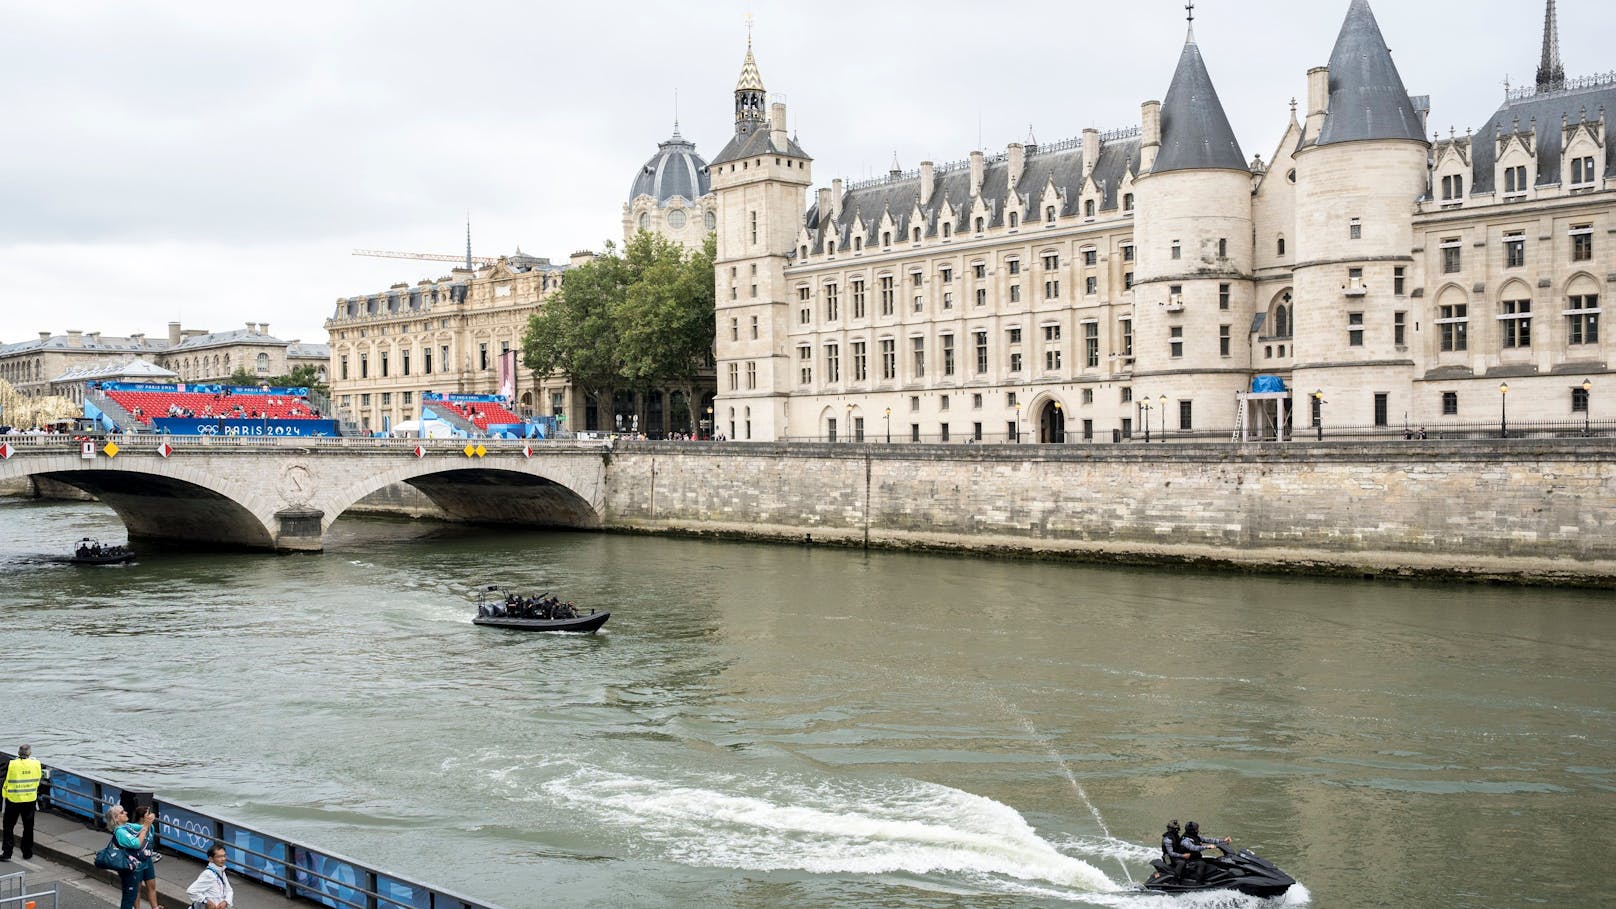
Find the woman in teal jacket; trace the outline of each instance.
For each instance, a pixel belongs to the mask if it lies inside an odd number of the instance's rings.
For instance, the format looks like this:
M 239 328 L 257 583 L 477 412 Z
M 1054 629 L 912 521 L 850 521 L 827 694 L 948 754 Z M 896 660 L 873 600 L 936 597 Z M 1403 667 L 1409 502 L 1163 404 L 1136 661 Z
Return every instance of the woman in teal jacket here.
M 131 858 L 131 868 L 118 869 L 121 891 L 120 909 L 135 909 L 141 887 L 141 879 L 137 854 L 149 840 L 150 822 L 144 825 L 129 823 L 127 813 L 121 805 L 114 805 L 106 811 L 106 823 L 119 847 L 128 852 Z

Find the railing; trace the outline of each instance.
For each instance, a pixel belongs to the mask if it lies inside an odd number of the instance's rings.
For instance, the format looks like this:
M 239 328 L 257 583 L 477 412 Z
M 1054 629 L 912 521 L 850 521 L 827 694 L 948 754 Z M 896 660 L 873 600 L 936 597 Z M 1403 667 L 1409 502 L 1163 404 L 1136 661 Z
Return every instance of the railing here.
M 1506 92 L 1506 101 L 1519 101 L 1541 96 L 1559 94 L 1616 84 L 1616 70 L 1566 80 L 1562 85 L 1540 92 L 1535 84 L 1529 85 L 1516 89 L 1512 89 Z
M 294 900 L 306 900 L 336 909 L 499 909 L 496 905 L 416 882 L 404 877 L 325 850 L 318 850 L 150 793 L 131 790 L 89 775 L 53 766 L 48 768 L 48 809 L 79 818 L 101 829 L 104 810 L 115 804 L 151 804 L 158 814 L 157 844 L 161 849 L 207 861 L 207 850 L 216 843 L 227 849 L 227 866 L 239 877 L 263 884 Z M 0 909 L 21 909 L 21 905 L 0 904 Z
M 918 178 L 920 172 L 915 169 L 847 183 L 845 188 L 849 191 L 864 189 L 900 181 Z M 1082 137 L 1078 136 L 1046 144 L 1031 146 L 1036 154 L 1043 154 L 1080 149 L 1082 145 Z M 1140 127 L 1134 126 L 1101 132 L 1099 138 L 1102 143 L 1131 139 L 1140 136 Z M 970 167 L 970 158 L 933 165 L 934 174 L 941 175 Z M 1009 159 L 1008 151 L 983 156 L 984 165 L 999 163 Z
M 1068 423 L 1064 432 L 1056 435 L 1056 441 L 1040 441 L 1040 426 L 1024 421 L 1019 435 L 1005 431 L 985 432 L 978 439 L 970 428 L 961 432 L 956 426 L 945 439 L 939 432 L 923 433 L 916 439 L 908 425 L 894 426 L 889 440 L 879 420 L 873 432 L 867 427 L 862 438 L 851 438 L 843 431 L 833 438 L 825 434 L 792 436 L 781 441 L 845 445 L 849 444 L 938 445 L 1004 444 L 1082 446 L 1147 445 L 1147 432 L 1138 424 L 1126 435 L 1120 429 L 1095 427 L 1092 437 L 1085 438 L 1080 428 Z M 1327 413 L 1321 436 L 1318 426 L 1298 423 L 1280 433 L 1273 428 L 1248 427 L 1245 443 L 1270 442 L 1304 443 L 1357 442 L 1400 444 L 1410 441 L 1465 442 L 1505 439 L 1506 428 L 1499 421 L 1434 423 L 1388 426 L 1330 425 Z M 1512 418 L 1507 421 L 1507 439 L 1616 439 L 1616 420 L 1518 421 Z M 1230 444 L 1236 428 L 1181 430 L 1153 425 L 1148 434 L 1148 444 Z
M 58 909 L 60 901 L 59 882 L 53 882 L 48 890 L 28 892 L 25 878 L 26 872 L 20 871 L 0 876 L 0 909 L 41 909 L 48 905 L 49 909 Z
M 122 455 L 156 452 L 159 445 L 167 443 L 179 454 L 195 449 L 330 452 L 391 451 L 408 452 L 419 446 L 429 453 L 460 452 L 468 445 L 481 446 L 492 452 L 519 452 L 527 445 L 533 445 L 536 450 L 597 451 L 603 447 L 602 441 L 569 441 L 546 439 L 517 440 L 496 438 L 429 439 L 358 436 L 187 436 L 145 433 L 138 434 L 79 433 L 75 434 L 0 435 L 0 441 L 10 446 L 14 453 L 76 451 L 87 441 L 99 452 L 106 442 L 116 442 Z

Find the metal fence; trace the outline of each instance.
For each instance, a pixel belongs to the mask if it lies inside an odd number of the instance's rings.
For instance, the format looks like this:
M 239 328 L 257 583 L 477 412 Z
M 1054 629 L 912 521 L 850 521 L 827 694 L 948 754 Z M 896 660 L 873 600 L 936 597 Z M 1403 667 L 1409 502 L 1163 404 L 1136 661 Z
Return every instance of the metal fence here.
M 26 872 L 19 871 L 0 875 L 0 909 L 58 909 L 60 901 L 59 882 L 53 882 L 48 889 L 31 892 L 27 891 Z
M 46 808 L 102 828 L 105 809 L 115 804 L 150 804 L 158 813 L 157 844 L 161 849 L 207 861 L 207 850 L 216 843 L 226 846 L 228 867 L 236 876 L 266 885 L 290 899 L 308 901 L 336 909 L 500 909 L 495 904 L 468 898 L 326 850 L 319 850 L 151 793 L 132 790 L 96 776 L 48 765 L 49 789 L 42 789 Z M 0 909 L 21 909 L 21 904 L 0 903 Z

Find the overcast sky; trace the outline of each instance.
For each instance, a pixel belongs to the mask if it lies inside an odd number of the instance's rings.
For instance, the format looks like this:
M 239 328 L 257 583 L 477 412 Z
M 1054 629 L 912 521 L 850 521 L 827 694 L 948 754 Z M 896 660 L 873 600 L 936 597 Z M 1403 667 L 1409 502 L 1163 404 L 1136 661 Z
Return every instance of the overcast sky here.
M 672 132 L 677 89 L 680 128 L 704 156 L 716 155 L 731 133 L 731 93 L 744 55 L 749 7 L 760 71 L 814 161 L 815 184 L 885 172 L 895 151 L 904 168 L 962 158 L 979 143 L 991 153 L 1033 132 L 1041 142 L 1137 124 L 1140 101 L 1163 97 L 1186 32 L 1182 0 L 974 2 L 970 0 L 861 0 L 548 3 L 529 0 L 278 0 L 274 3 L 133 0 L 0 0 L 0 343 L 73 329 L 161 334 L 170 320 L 218 331 L 261 320 L 279 337 L 321 342 L 335 299 L 447 273 L 448 264 L 351 257 L 354 248 L 461 253 L 468 209 L 478 256 L 521 250 L 557 259 L 621 236 L 621 208 L 636 170 Z M 1433 127 L 1479 125 L 1500 105 L 1506 75 L 1518 86 L 1533 79 L 1541 45 L 1543 0 L 1379 0 L 1374 8 L 1410 92 L 1433 95 Z M 1196 36 L 1246 156 L 1270 158 L 1310 66 L 1326 64 L 1348 0 L 1207 0 L 1197 4 Z M 1616 69 L 1601 52 L 1616 21 L 1610 0 L 1561 0 L 1562 52 L 1568 76 Z

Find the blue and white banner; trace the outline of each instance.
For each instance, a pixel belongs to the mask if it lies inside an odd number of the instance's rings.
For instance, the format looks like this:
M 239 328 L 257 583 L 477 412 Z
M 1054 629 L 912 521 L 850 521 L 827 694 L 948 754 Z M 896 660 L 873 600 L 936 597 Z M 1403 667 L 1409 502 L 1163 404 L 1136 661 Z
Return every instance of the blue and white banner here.
M 333 420 L 222 419 L 218 418 L 164 418 L 153 418 L 152 423 L 157 431 L 173 435 L 307 437 L 329 437 L 338 435 L 338 423 Z

